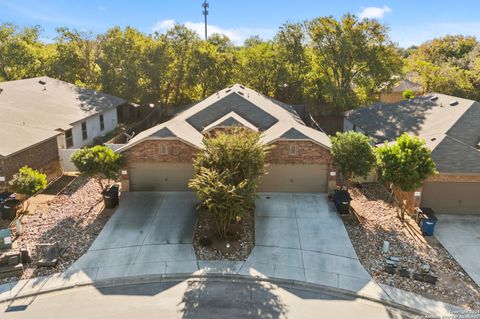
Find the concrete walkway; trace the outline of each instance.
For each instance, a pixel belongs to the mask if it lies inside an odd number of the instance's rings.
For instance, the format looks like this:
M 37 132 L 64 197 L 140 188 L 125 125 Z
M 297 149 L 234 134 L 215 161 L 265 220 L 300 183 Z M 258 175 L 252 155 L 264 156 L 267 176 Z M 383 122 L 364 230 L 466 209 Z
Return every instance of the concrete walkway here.
M 440 215 L 435 230 L 435 236 L 461 266 L 475 282 L 480 287 L 480 216 L 470 215 Z
M 393 301 L 400 304 L 408 303 L 413 307 L 432 314 L 448 314 L 451 306 L 392 288 L 390 290 L 375 283 L 359 262 L 342 221 L 329 203 L 325 194 L 299 194 L 263 193 L 257 202 L 256 221 L 256 245 L 247 261 L 197 261 L 192 245 L 196 219 L 195 207 L 197 203 L 193 194 L 188 192 L 133 192 L 123 194 L 119 207 L 87 252 L 64 273 L 46 277 L 26 280 L 0 286 L 0 301 L 22 295 L 86 284 L 91 284 L 104 280 L 135 277 L 188 275 L 200 276 L 213 274 L 249 276 L 259 278 L 276 278 L 292 283 L 309 283 L 352 292 L 358 295 L 378 300 Z

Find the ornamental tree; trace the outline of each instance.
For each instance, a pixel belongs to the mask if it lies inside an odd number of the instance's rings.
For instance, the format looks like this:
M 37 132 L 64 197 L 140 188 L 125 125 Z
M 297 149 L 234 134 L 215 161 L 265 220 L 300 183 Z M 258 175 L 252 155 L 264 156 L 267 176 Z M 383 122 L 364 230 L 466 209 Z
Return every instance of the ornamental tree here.
M 405 99 L 409 100 L 414 98 L 415 96 L 414 92 L 412 91 L 414 90 L 407 89 L 402 92 L 402 97 Z
M 413 191 L 421 186 L 423 181 L 431 175 L 436 173 L 436 166 L 431 157 L 430 149 L 425 145 L 425 141 L 415 136 L 405 133 L 397 138 L 396 142 L 384 145 L 377 149 L 377 162 L 381 180 L 390 182 L 404 191 Z
M 114 180 L 118 177 L 118 173 L 122 164 L 122 158 L 120 154 L 116 153 L 111 149 L 105 146 L 99 145 L 96 146 L 83 148 L 77 151 L 71 156 L 71 160 L 80 172 L 83 175 L 95 178 L 103 190 L 103 186 L 102 179 L 106 178 L 110 180 Z
M 338 131 L 335 136 L 331 137 L 332 146 L 331 151 L 333 157 L 339 168 L 342 178 L 350 179 L 351 178 L 365 177 L 370 173 L 374 166 L 375 162 L 375 155 L 369 139 L 366 135 L 358 132 L 349 131 L 344 133 Z
M 230 224 L 238 218 L 243 218 L 254 209 L 254 205 L 259 179 L 265 173 L 266 165 L 266 157 L 269 147 L 260 143 L 260 134 L 243 129 L 237 128 L 227 132 L 221 132 L 214 136 L 206 136 L 203 142 L 205 146 L 204 150 L 197 155 L 194 165 L 197 172 L 193 179 L 189 182 L 189 187 L 194 190 L 201 202 L 200 207 L 213 214 L 219 235 L 223 238 L 227 237 Z

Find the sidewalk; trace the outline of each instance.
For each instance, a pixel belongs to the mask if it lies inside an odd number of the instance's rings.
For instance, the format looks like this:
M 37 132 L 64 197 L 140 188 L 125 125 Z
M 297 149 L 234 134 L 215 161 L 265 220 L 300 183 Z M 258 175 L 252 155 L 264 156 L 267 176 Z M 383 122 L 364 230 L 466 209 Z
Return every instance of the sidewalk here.
M 90 273 L 81 270 L 64 272 L 65 273 L 14 282 L 8 284 L 0 285 L 0 302 L 4 302 L 19 298 L 25 298 L 49 292 L 90 285 L 96 286 L 112 285 L 121 281 L 150 282 L 172 279 L 186 279 L 192 277 L 201 277 L 210 276 L 228 279 L 243 278 L 255 278 L 263 280 L 278 282 L 295 286 L 317 287 L 354 295 L 368 300 L 401 305 L 430 315 L 448 315 L 455 311 L 463 311 L 462 308 L 436 301 L 408 292 L 381 284 L 379 285 L 371 281 L 358 289 L 352 289 L 352 287 L 340 287 L 321 285 L 288 279 L 267 277 L 252 269 L 249 275 L 241 275 L 237 274 L 244 262 L 205 261 L 199 263 L 199 270 L 192 273 L 170 273 L 160 272 L 156 274 L 120 278 L 105 276 L 97 280 L 96 275 L 97 270 L 91 269 Z

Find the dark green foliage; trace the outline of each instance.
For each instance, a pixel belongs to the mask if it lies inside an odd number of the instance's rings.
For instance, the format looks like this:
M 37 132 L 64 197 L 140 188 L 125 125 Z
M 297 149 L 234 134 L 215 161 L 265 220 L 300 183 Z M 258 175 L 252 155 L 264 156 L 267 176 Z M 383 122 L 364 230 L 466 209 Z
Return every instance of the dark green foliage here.
M 205 149 L 197 155 L 194 165 L 197 171 L 197 175 L 189 182 L 189 187 L 195 191 L 202 203 L 201 207 L 214 215 L 219 234 L 223 237 L 227 236 L 229 225 L 238 218 L 243 218 L 254 209 L 254 205 L 259 178 L 265 173 L 265 159 L 269 148 L 259 143 L 260 134 L 242 129 L 234 129 L 227 133 L 220 133 L 215 136 L 204 138 Z
M 102 178 L 105 178 L 115 180 L 117 177 L 122 164 L 122 156 L 105 146 L 98 145 L 96 146 L 83 148 L 74 153 L 71 158 L 72 161 L 82 175 L 96 178 L 103 190 Z
M 420 187 L 425 179 L 436 173 L 435 164 L 431 157 L 430 151 L 426 146 L 424 141 L 417 137 L 404 133 L 393 143 L 381 146 L 377 150 L 378 165 L 381 179 L 386 182 L 390 182 L 397 186 L 404 191 L 413 191 Z
M 338 166 L 343 177 L 348 178 L 365 177 L 372 171 L 376 158 L 369 138 L 361 133 L 351 131 L 346 133 L 338 132 L 335 137 L 331 137 L 332 145 L 331 152 Z

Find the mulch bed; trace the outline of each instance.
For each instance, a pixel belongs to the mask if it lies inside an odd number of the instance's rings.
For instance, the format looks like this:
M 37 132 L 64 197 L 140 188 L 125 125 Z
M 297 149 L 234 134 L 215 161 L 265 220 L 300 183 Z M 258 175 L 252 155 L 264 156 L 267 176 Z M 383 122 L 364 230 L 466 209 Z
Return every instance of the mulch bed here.
M 342 218 L 360 261 L 376 282 L 413 292 L 424 296 L 475 310 L 480 310 L 480 289 L 435 237 L 423 237 L 415 221 L 407 215 L 404 224 L 397 216 L 396 210 L 391 202 L 390 195 L 382 185 L 375 183 L 371 183 L 350 189 L 350 194 L 352 198 L 352 206 L 356 213 Z M 438 277 L 435 285 L 400 276 L 399 270 L 393 275 L 384 271 L 386 257 L 396 256 L 400 258 L 400 267 L 404 267 L 411 274 L 421 272 L 422 265 L 428 264 L 431 269 L 430 273 Z M 390 244 L 389 254 L 384 255 L 382 251 L 382 243 L 387 240 Z
M 103 199 L 100 186 L 94 179 L 80 176 L 69 182 L 68 186 L 50 200 L 34 206 L 21 219 L 23 227 L 23 233 L 17 236 L 13 227 L 14 243 L 16 247 L 28 247 L 31 251 L 34 263 L 36 258 L 35 245 L 41 243 L 58 243 L 61 254 L 58 264 L 54 267 L 44 267 L 38 268 L 32 263 L 25 266 L 25 270 L 21 280 L 65 271 L 69 267 L 81 256 L 86 252 L 113 213 L 114 209 L 104 209 Z M 7 278 L 0 281 L 1 284 L 16 278 Z
M 194 237 L 194 248 L 196 255 L 199 260 L 246 260 L 250 254 L 254 246 L 255 235 L 254 218 L 254 212 L 241 220 L 230 226 L 230 233 L 227 239 L 222 238 L 218 235 L 213 216 L 205 210 L 199 210 L 198 215 L 197 224 Z

